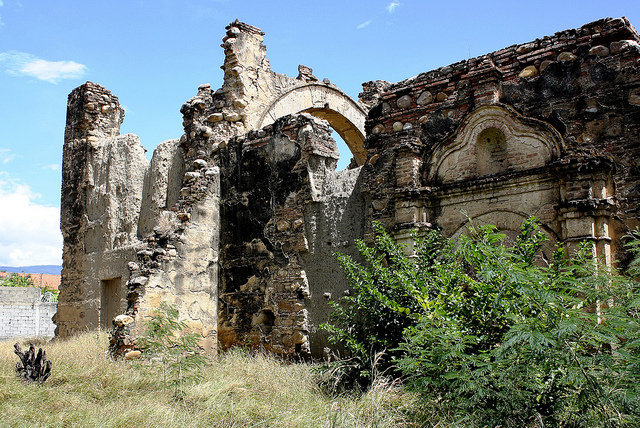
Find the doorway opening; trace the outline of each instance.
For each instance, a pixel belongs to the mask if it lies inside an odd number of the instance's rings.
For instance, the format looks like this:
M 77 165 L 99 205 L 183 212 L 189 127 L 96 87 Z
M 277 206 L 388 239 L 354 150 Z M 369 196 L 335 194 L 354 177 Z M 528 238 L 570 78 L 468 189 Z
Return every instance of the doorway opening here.
M 122 281 L 120 277 L 100 281 L 101 283 L 100 316 L 100 327 L 104 329 L 108 329 L 112 328 L 112 320 L 121 313 L 121 309 L 123 298 Z

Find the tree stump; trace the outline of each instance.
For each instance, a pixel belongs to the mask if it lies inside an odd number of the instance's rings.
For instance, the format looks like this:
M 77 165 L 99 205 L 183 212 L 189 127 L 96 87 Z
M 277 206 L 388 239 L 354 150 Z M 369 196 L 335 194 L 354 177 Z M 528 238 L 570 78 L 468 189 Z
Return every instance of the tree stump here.
M 15 350 L 14 351 L 21 361 L 16 364 L 16 370 L 19 376 L 26 381 L 31 382 L 44 382 L 50 375 L 52 366 L 52 362 L 46 360 L 46 352 L 40 347 L 36 356 L 34 344 L 31 344 L 29 350 L 23 353 L 20 346 L 17 342 L 14 346 Z

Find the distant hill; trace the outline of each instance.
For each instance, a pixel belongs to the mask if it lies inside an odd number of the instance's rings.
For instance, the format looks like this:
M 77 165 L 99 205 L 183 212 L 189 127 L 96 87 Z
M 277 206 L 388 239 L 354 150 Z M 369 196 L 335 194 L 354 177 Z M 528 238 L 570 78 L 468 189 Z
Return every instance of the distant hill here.
M 60 275 L 61 273 L 62 266 L 54 265 L 37 265 L 35 266 L 24 266 L 20 267 L 0 266 L 0 271 L 5 271 L 9 273 L 23 273 L 21 272 L 32 274 L 43 274 Z

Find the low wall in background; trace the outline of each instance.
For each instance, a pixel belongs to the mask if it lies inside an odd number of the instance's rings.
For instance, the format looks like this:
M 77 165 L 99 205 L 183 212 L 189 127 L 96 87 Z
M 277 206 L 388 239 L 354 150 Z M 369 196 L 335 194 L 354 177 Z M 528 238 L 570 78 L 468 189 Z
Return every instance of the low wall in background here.
M 52 320 L 53 315 L 57 312 L 57 302 L 43 302 L 40 288 L 5 287 L 0 286 L 0 339 L 4 339 L 26 337 L 54 337 L 55 325 Z

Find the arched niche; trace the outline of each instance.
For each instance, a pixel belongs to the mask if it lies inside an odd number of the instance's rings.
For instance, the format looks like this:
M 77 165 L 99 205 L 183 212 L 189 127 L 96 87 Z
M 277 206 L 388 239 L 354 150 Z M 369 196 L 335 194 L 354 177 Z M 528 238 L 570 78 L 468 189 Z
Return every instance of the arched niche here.
M 507 171 L 509 167 L 508 154 L 505 135 L 499 128 L 488 128 L 479 133 L 476 143 L 476 163 L 477 175 L 481 176 L 491 174 L 495 174 Z
M 313 82 L 295 87 L 283 93 L 270 104 L 262 114 L 257 125 L 258 129 L 272 123 L 277 119 L 286 115 L 304 112 L 328 121 L 332 127 L 346 143 L 353 155 L 358 165 L 364 164 L 366 157 L 366 151 L 363 144 L 365 135 L 364 125 L 367 113 L 363 107 L 338 88 L 323 83 Z
M 426 179 L 431 182 L 449 183 L 492 174 L 539 168 L 562 153 L 562 137 L 551 125 L 539 120 L 522 116 L 507 105 L 492 105 L 482 106 L 469 113 L 452 136 L 436 146 L 430 159 Z

